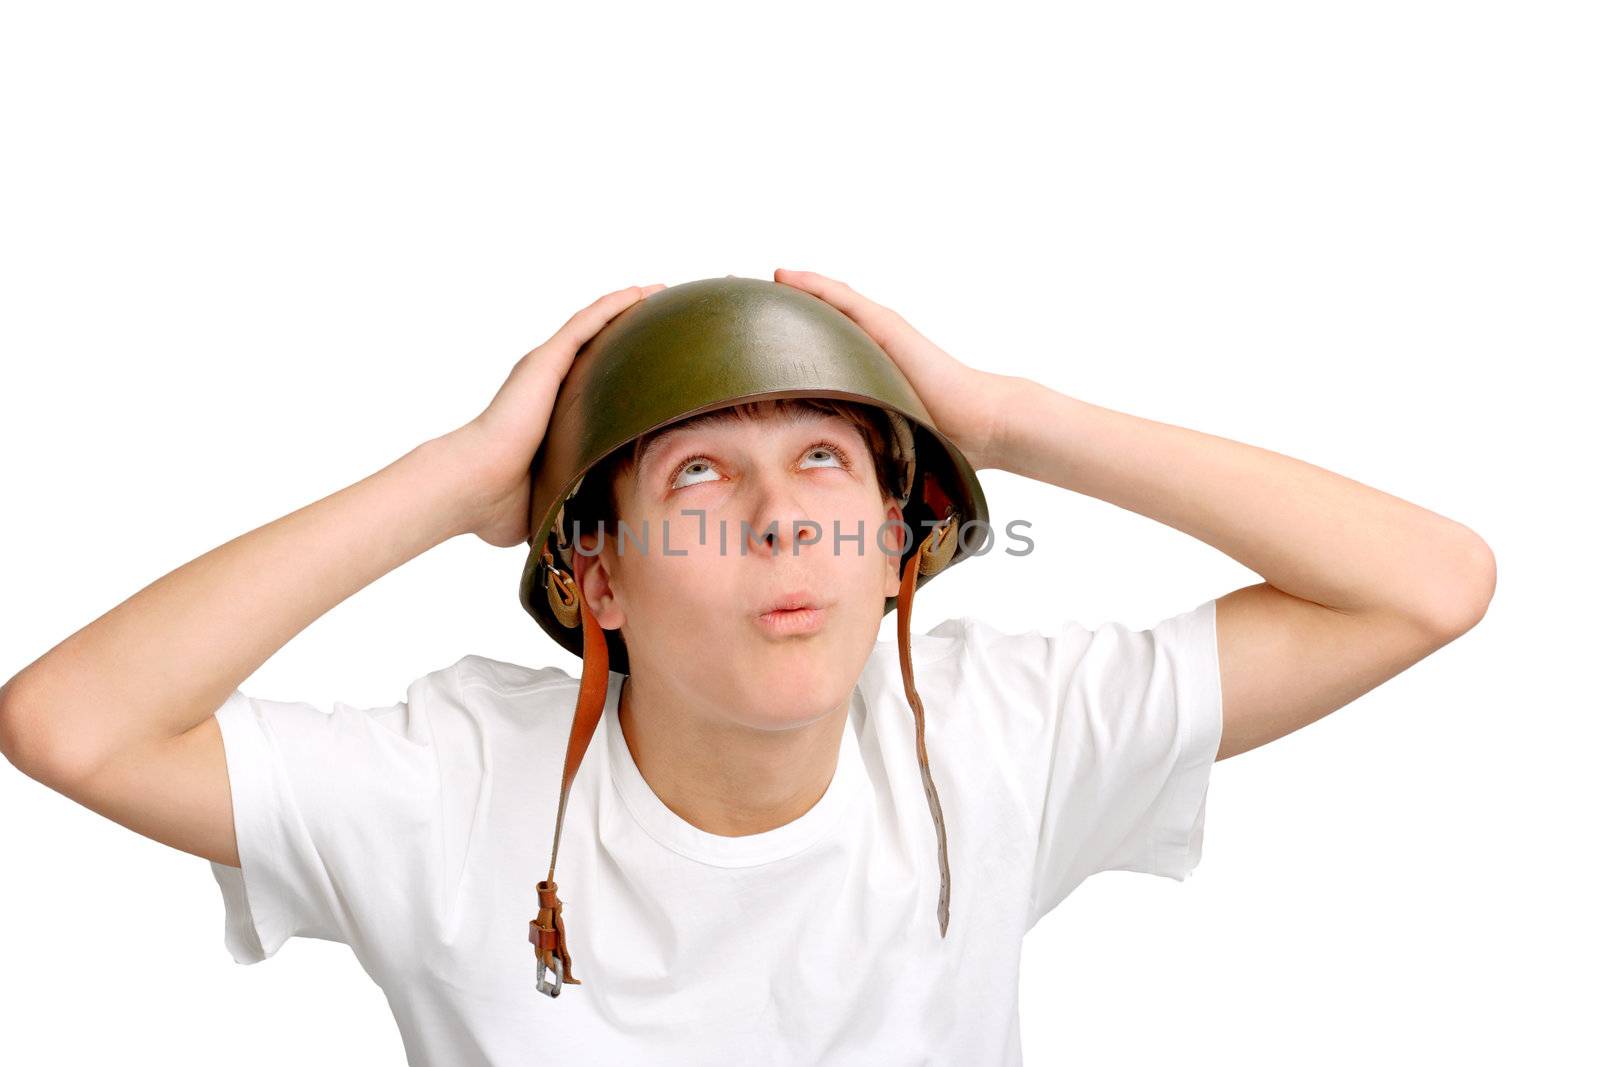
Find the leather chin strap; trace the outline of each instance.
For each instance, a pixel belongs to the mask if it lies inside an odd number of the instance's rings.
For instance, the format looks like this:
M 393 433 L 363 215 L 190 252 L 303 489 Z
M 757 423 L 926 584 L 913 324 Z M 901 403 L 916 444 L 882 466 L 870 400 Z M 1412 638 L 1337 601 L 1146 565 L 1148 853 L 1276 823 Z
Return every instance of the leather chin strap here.
M 583 984 L 574 976 L 554 873 L 564 817 L 571 785 L 603 712 L 608 691 L 609 653 L 603 630 L 591 614 L 576 582 L 554 568 L 551 577 L 563 587 L 560 596 L 575 599 L 584 634 L 582 676 L 565 760 L 549 870 L 546 879 L 537 883 L 538 916 L 530 922 L 529 939 L 537 951 L 537 989 L 551 997 L 558 996 L 563 984 Z M 924 476 L 925 494 L 935 513 L 944 515 L 941 524 L 932 528 L 916 550 L 914 562 L 904 564 L 897 599 L 897 636 L 901 671 L 907 700 L 914 716 L 917 754 L 925 793 L 936 831 L 941 885 L 936 914 L 941 937 L 946 937 L 949 914 L 950 879 L 946 831 L 942 811 L 930 770 L 926 746 L 924 708 L 914 684 L 910 646 L 910 610 L 919 574 L 930 576 L 943 569 L 953 557 L 958 532 L 953 509 L 934 478 Z M 546 972 L 554 972 L 557 980 L 549 982 Z
M 576 597 L 584 633 L 583 664 L 575 715 L 569 738 L 561 785 L 549 870 L 546 879 L 536 884 L 536 891 L 540 907 L 536 918 L 530 921 L 529 939 L 538 952 L 536 984 L 538 989 L 552 997 L 559 995 L 562 984 L 583 984 L 571 973 L 571 962 L 554 872 L 570 787 L 604 710 L 609 680 L 609 652 L 603 629 L 592 615 L 576 582 L 570 582 L 569 592 Z M 556 981 L 550 984 L 545 977 L 547 969 L 555 971 Z

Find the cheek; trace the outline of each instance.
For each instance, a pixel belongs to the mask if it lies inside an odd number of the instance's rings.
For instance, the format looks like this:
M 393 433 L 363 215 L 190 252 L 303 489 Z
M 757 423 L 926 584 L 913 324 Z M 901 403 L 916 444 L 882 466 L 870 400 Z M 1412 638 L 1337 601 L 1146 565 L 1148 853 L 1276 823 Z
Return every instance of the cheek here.
M 626 575 L 626 601 L 629 618 L 637 625 L 648 627 L 668 644 L 705 642 L 709 633 L 728 629 L 731 623 L 730 605 L 738 604 L 737 558 L 721 558 L 713 532 L 704 546 L 698 544 L 696 526 L 691 522 L 683 530 L 673 527 L 663 542 L 660 525 L 652 528 L 648 549 L 639 551 L 633 543 L 628 544 L 629 569 Z
M 828 591 L 834 603 L 830 628 L 830 653 L 847 656 L 864 644 L 869 646 L 876 638 L 884 616 L 884 601 L 894 566 L 892 558 L 877 546 L 875 528 L 869 525 L 863 542 L 841 541 L 837 546 L 837 554 L 830 534 L 814 547 L 818 557 L 811 571 Z
M 887 524 L 880 514 L 841 522 L 838 535 L 834 535 L 830 524 L 813 550 L 825 557 L 826 566 L 843 580 L 868 584 L 874 592 L 880 592 L 886 579 L 894 571 L 895 547 L 901 532 L 893 524 Z

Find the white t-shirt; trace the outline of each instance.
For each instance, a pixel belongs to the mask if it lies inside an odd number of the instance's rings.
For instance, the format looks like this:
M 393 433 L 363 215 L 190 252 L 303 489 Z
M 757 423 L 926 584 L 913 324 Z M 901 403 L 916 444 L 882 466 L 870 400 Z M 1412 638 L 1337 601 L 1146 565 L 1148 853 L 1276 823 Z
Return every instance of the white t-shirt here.
M 571 789 L 556 874 L 577 984 L 551 999 L 537 991 L 528 924 L 538 911 L 534 884 L 545 876 L 578 680 L 560 668 L 533 669 L 471 654 L 410 684 L 405 702 L 378 708 L 271 701 L 234 692 L 219 710 L 242 868 L 211 864 L 226 904 L 225 945 L 238 963 L 261 962 L 294 935 L 345 942 L 388 997 L 411 1065 L 853 1064 L 1021 1063 L 1017 998 L 1022 935 L 1090 874 L 1120 868 L 1184 880 L 1200 860 L 1205 798 L 1222 726 L 1214 599 L 1145 630 L 1069 623 L 1013 635 L 975 618 L 952 618 L 913 639 L 914 677 L 926 709 L 926 744 L 947 827 L 951 883 L 949 937 L 939 937 L 937 849 L 893 639 L 877 642 L 853 695 L 836 771 L 824 797 L 797 820 L 762 834 L 723 838 L 687 823 L 657 799 L 632 760 L 615 718 L 622 675 L 611 673 L 606 709 Z

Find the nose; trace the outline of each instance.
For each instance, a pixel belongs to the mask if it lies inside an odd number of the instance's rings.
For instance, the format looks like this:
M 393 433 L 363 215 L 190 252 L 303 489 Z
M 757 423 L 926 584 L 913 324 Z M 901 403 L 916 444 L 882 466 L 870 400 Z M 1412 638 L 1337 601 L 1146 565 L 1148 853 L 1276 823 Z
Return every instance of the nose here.
M 750 524 L 743 534 L 746 553 L 776 556 L 781 553 L 796 554 L 806 545 L 821 541 L 822 524 L 811 518 L 791 483 L 780 473 L 765 471 L 756 476 L 751 508 L 746 520 Z

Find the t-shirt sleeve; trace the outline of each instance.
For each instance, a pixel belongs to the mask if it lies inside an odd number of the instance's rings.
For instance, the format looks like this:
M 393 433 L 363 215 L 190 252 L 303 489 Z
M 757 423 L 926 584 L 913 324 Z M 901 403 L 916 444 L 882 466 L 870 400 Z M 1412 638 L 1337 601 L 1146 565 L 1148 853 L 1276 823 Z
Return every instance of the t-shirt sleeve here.
M 210 863 L 225 902 L 225 946 L 238 964 L 257 963 L 273 955 L 289 937 L 301 936 L 354 944 L 362 932 L 414 930 L 418 897 L 427 900 L 432 884 L 439 804 L 437 760 L 424 708 L 414 701 L 367 709 L 337 702 L 329 708 L 250 696 L 236 689 L 216 713 L 225 749 L 240 867 Z
M 1221 739 L 1222 709 L 1214 598 L 1141 631 L 1113 621 L 1090 630 L 1072 621 L 1022 634 L 1006 634 L 981 621 L 968 619 L 966 664 L 999 693 L 995 713 L 1008 718 L 1001 730 L 1018 776 L 1016 793 L 1027 800 L 1029 818 L 1037 818 L 1030 925 L 1059 904 L 1081 881 L 1100 871 L 1125 870 L 1185 880 L 1200 861 L 1208 784 Z

